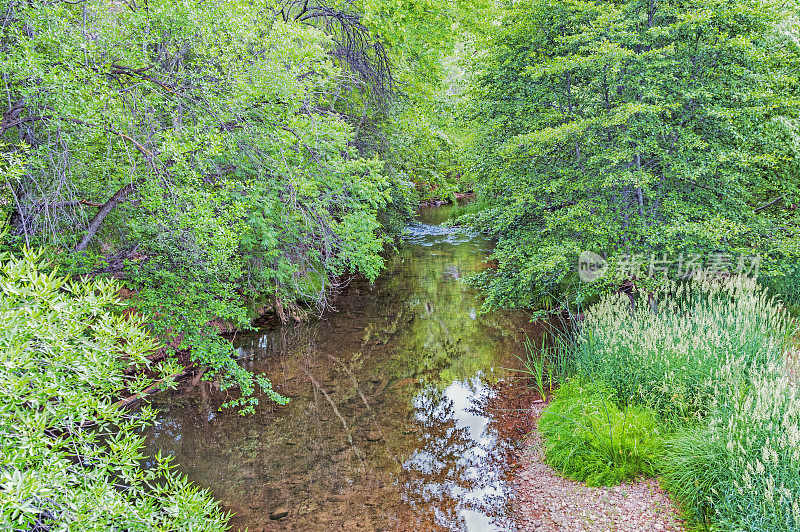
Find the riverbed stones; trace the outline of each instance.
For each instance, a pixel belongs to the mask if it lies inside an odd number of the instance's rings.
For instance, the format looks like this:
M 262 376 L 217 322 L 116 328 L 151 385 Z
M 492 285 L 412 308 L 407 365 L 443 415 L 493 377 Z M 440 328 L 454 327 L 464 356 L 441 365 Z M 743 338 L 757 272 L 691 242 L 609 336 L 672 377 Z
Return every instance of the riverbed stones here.
M 280 506 L 270 511 L 269 518 L 272 520 L 280 520 L 284 519 L 288 516 L 289 512 L 288 507 L 284 506 Z
M 380 431 L 371 431 L 366 434 L 366 440 L 370 442 L 376 442 L 381 441 L 383 437 Z

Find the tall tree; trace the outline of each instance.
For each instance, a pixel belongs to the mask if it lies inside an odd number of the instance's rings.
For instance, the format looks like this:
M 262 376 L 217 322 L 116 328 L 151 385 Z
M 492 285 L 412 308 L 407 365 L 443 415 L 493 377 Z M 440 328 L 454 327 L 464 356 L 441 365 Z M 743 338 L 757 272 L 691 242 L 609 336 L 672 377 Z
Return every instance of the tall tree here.
M 488 305 L 536 305 L 543 295 L 562 290 L 573 278 L 577 255 L 582 249 L 603 253 L 611 260 L 624 254 L 712 252 L 766 254 L 768 259 L 784 259 L 792 253 L 794 231 L 776 214 L 797 203 L 800 174 L 798 164 L 797 11 L 778 3 L 743 0 L 670 0 L 572 1 L 532 0 L 510 4 L 497 35 L 484 55 L 472 102 L 479 135 L 475 167 L 491 207 L 467 220 L 498 235 L 499 241 L 494 257 L 500 265 L 479 279 L 489 291 Z

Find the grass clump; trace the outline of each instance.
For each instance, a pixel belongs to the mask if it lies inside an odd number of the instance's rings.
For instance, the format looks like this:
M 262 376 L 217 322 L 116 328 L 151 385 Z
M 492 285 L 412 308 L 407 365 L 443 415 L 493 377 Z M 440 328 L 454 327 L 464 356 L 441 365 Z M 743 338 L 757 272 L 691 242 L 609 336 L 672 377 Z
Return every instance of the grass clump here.
M 666 447 L 662 463 L 665 484 L 683 504 L 690 516 L 700 521 L 711 522 L 725 530 L 770 531 L 794 531 L 800 529 L 800 409 L 800 397 L 796 383 L 791 383 L 779 368 L 769 367 L 753 375 L 749 383 L 740 382 L 721 395 L 704 427 L 685 431 Z
M 657 418 L 651 410 L 638 406 L 619 407 L 617 398 L 612 388 L 601 382 L 586 383 L 576 380 L 563 385 L 555 394 L 554 399 L 540 418 L 539 427 L 545 439 L 547 462 L 575 480 L 584 481 L 590 486 L 609 485 L 643 474 L 652 475 L 655 471 L 654 464 L 662 444 L 663 436 Z
M 525 357 L 518 357 L 521 367 L 518 371 L 531 383 L 533 388 L 544 401 L 561 383 L 567 382 L 570 374 L 568 343 L 562 338 L 556 335 L 544 337 L 541 348 L 537 348 L 527 336 L 524 343 Z
M 571 347 L 572 382 L 561 389 L 542 418 L 548 461 L 572 477 L 595 484 L 615 482 L 639 473 L 660 474 L 666 487 L 674 494 L 688 518 L 713 530 L 784 531 L 800 529 L 800 392 L 787 360 L 793 330 L 787 311 L 753 280 L 734 278 L 723 280 L 674 284 L 650 298 L 649 303 L 633 306 L 626 296 L 610 296 L 591 308 Z

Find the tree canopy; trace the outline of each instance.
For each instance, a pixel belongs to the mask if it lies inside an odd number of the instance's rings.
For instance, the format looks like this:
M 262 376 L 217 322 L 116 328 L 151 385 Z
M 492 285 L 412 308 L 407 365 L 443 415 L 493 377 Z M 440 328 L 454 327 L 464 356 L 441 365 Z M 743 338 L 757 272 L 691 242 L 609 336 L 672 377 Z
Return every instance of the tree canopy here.
M 668 254 L 695 253 L 763 254 L 766 268 L 776 272 L 785 261 L 797 258 L 796 221 L 792 211 L 798 200 L 800 129 L 798 118 L 798 6 L 775 2 L 714 0 L 528 1 L 510 3 L 476 70 L 470 109 L 477 133 L 474 170 L 489 207 L 465 220 L 499 236 L 494 256 L 499 265 L 478 280 L 488 290 L 488 306 L 534 306 L 550 293 L 563 294 L 573 282 L 578 252 L 585 250 L 601 253 L 609 260 L 638 253 Z
M 5 106 L 0 123 L 0 151 L 3 155 L 2 205 L 12 229 L 8 245 L 46 245 L 56 260 L 79 274 L 123 277 L 131 306 L 150 317 L 150 326 L 179 349 L 191 347 L 194 360 L 212 368 L 225 384 L 239 385 L 252 402 L 252 377 L 233 361 L 229 342 L 217 334 L 222 327 L 246 327 L 261 308 L 271 310 L 284 320 L 302 319 L 309 309 L 323 309 L 335 288 L 356 272 L 374 280 L 383 265 L 382 251 L 410 216 L 415 182 L 443 179 L 433 168 L 447 155 L 448 144 L 431 142 L 412 152 L 392 147 L 409 144 L 404 138 L 436 136 L 424 117 L 407 118 L 416 103 L 435 93 L 437 73 L 455 39 L 454 27 L 465 15 L 448 2 L 404 3 L 277 1 L 204 3 L 118 3 L 100 0 L 45 2 L 3 1 L 0 68 Z

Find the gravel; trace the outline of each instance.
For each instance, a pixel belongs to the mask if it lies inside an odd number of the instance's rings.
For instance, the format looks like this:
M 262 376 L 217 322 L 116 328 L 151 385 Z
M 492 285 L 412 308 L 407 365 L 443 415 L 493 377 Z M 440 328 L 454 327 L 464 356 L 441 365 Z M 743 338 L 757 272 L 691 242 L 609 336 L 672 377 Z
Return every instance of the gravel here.
M 659 486 L 656 479 L 642 479 L 611 487 L 588 487 L 581 483 L 568 480 L 543 462 L 543 440 L 535 426 L 545 405 L 533 404 L 532 412 L 534 428 L 524 441 L 518 467 L 513 481 L 517 494 L 516 516 L 519 530 L 543 532 L 558 531 L 681 531 L 685 530 L 669 497 Z

